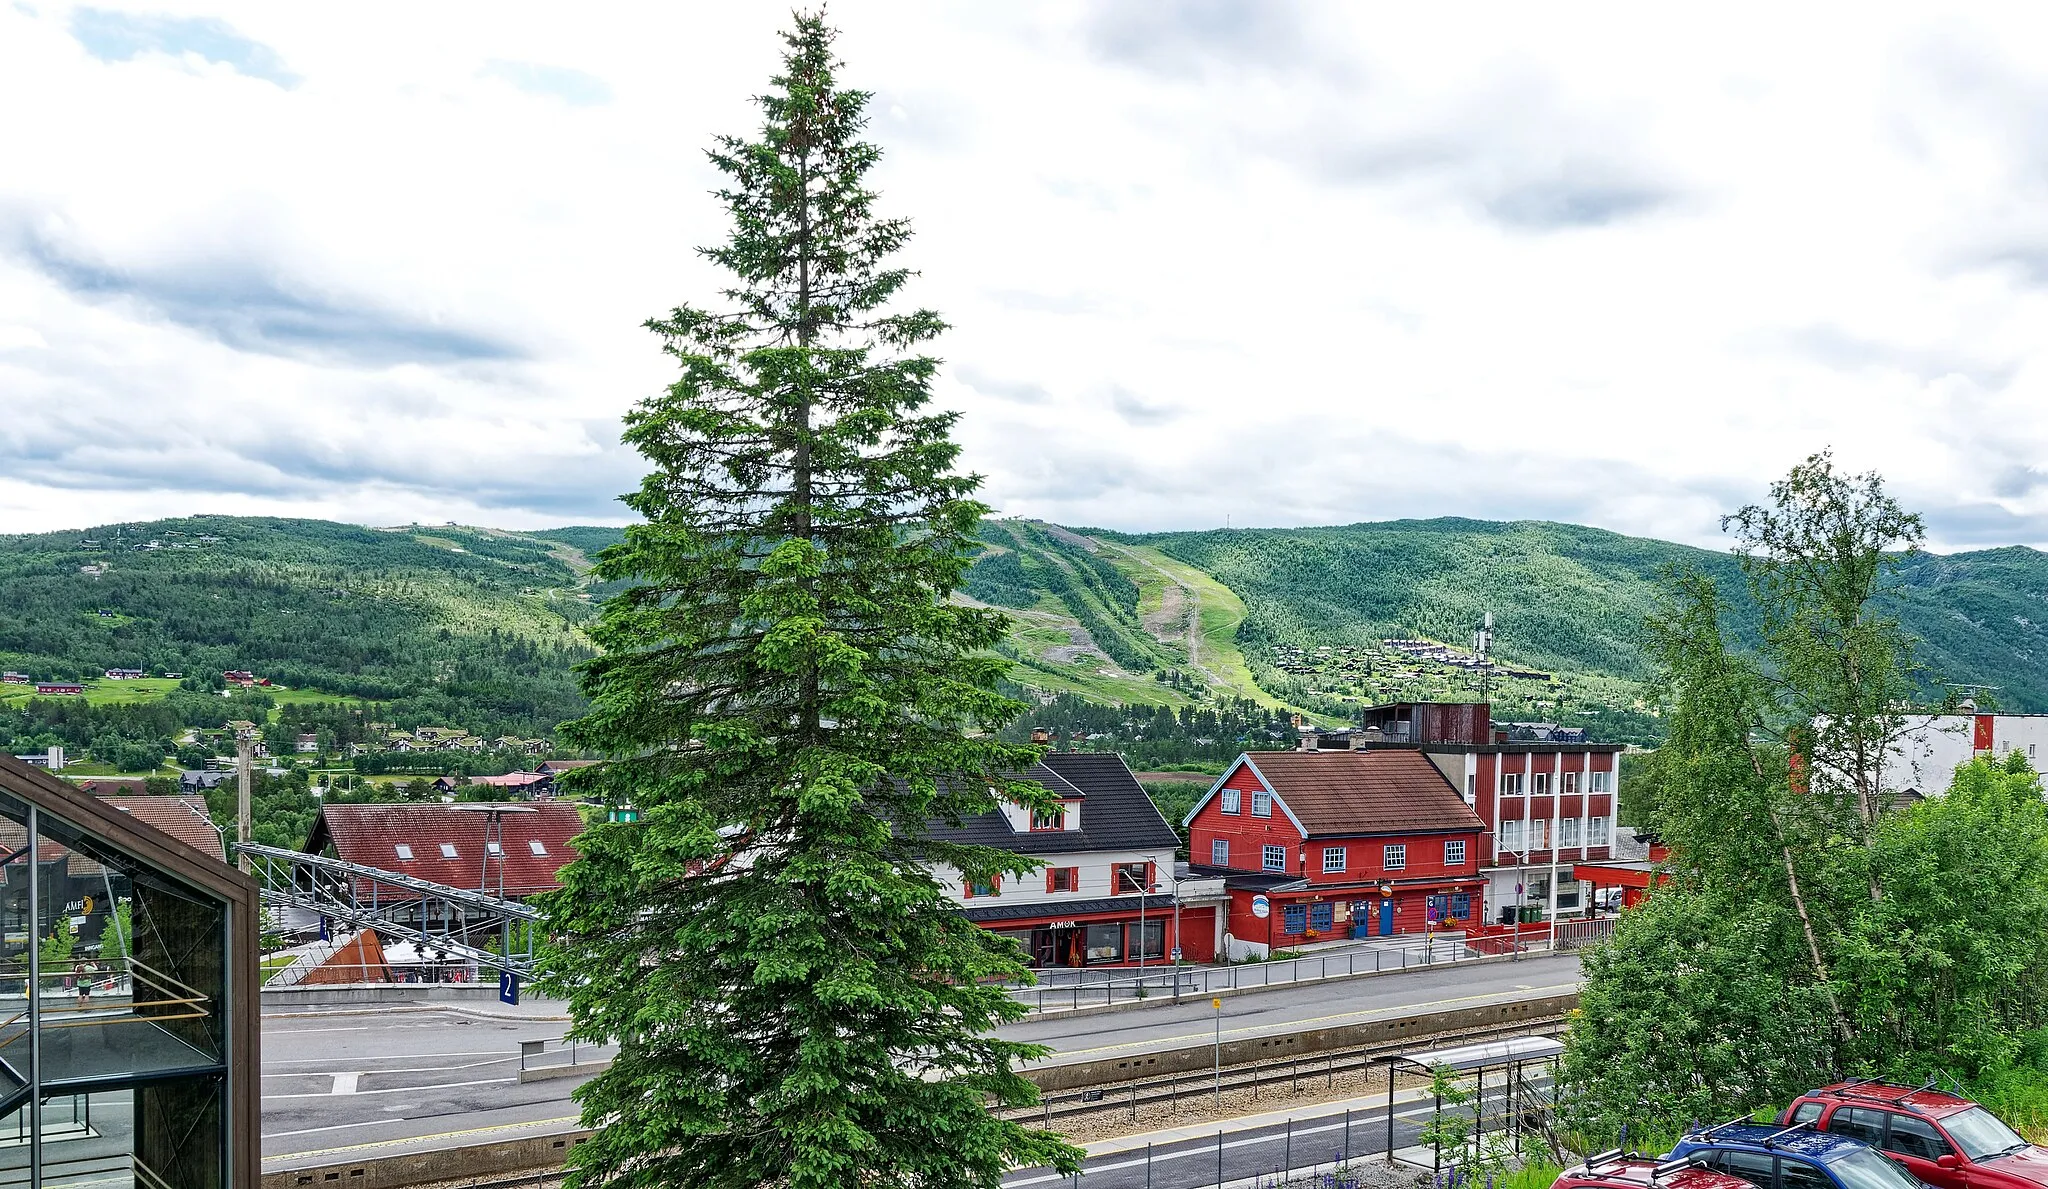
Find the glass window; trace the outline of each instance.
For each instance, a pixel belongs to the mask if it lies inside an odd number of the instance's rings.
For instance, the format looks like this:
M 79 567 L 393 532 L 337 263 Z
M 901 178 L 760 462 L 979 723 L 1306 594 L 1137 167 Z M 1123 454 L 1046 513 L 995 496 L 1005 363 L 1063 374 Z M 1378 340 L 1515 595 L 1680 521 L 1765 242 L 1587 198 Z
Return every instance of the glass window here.
M 1253 795 L 1253 805 L 1252 814 L 1256 817 L 1270 817 L 1272 812 L 1272 794 L 1264 790 L 1256 790 Z
M 486 845 L 487 854 L 493 857 L 502 857 L 503 853 L 503 849 L 501 843 L 494 841 L 488 841 Z
M 1000 876 L 991 876 L 972 881 L 968 890 L 969 897 L 991 897 L 999 895 L 1000 887 Z
M 1512 819 L 1502 823 L 1500 837 L 1501 845 L 1506 849 L 1518 851 L 1522 846 L 1523 824 L 1519 819 Z
M 1276 845 L 1264 845 L 1262 849 L 1262 870 L 1273 872 L 1286 872 L 1286 847 Z
M 1930 1123 L 1923 1119 L 1903 1114 L 1893 1114 L 1890 1120 L 1889 1137 L 1884 1148 L 1900 1155 L 1932 1162 L 1941 1156 L 1951 1154 L 1949 1144 Z
M 1114 869 L 1114 890 L 1117 894 L 1140 893 L 1149 891 L 1150 875 L 1150 864 L 1145 862 L 1117 864 Z
M 1886 1112 L 1876 1109 L 1861 1107 L 1840 1107 L 1835 1110 L 1826 1124 L 1825 1129 L 1830 1132 L 1855 1138 L 1874 1146 L 1881 1146 Z
M 1383 866 L 1388 871 L 1404 869 L 1406 864 L 1406 844 L 1390 844 L 1383 847 Z
M 1165 955 L 1164 938 L 1165 921 L 1161 919 L 1148 919 L 1141 924 L 1133 921 L 1127 928 L 1127 944 L 1130 951 L 1127 956 L 1133 960 L 1141 956 L 1147 960 L 1163 959 Z
M 1468 773 L 1465 778 L 1465 798 L 1469 804 L 1476 800 L 1476 773 Z
M 1589 785 L 1589 790 L 1594 793 L 1604 793 L 1610 791 L 1610 773 L 1602 771 L 1588 773 Z
M 2025 1148 L 2027 1142 L 1993 1114 L 1981 1107 L 1973 1107 L 1946 1117 L 1942 1122 L 1949 1136 L 1972 1162 Z
M 1305 931 L 1307 919 L 1307 906 L 1299 903 L 1284 905 L 1282 911 L 1282 932 L 1291 935 L 1301 934 Z
M 1467 893 L 1453 893 L 1450 898 L 1450 914 L 1453 919 L 1464 921 L 1471 919 L 1471 895 Z
M 1865 1148 L 1854 1148 L 1829 1161 L 1828 1166 L 1846 1189 L 1922 1189 L 1919 1183 L 1898 1165 L 1875 1151 Z
M 395 844 L 394 848 L 396 855 L 399 860 L 409 861 L 413 859 L 414 855 L 411 846 L 404 844 Z
M 1549 773 L 1536 773 L 1531 778 L 1531 790 L 1533 796 L 1546 796 L 1549 791 Z
M 1715 1167 L 1747 1180 L 1763 1189 L 1768 1189 L 1773 1184 L 1774 1172 L 1774 1161 L 1771 1155 L 1738 1151 L 1720 1151 L 1714 1153 L 1712 1162 Z
M 1519 773 L 1504 773 L 1501 778 L 1502 784 L 1501 795 L 1512 796 L 1517 796 L 1522 793 L 1523 785 L 1523 776 Z
M 1444 844 L 1444 864 L 1448 867 L 1462 866 L 1466 859 L 1466 842 L 1462 840 L 1447 840 Z
M 1117 962 L 1123 958 L 1122 940 L 1123 927 L 1116 923 L 1087 925 L 1085 932 L 1085 961 L 1092 964 Z
M 1241 792 L 1236 789 L 1226 788 L 1221 791 L 1220 806 L 1220 812 L 1227 814 L 1238 814 L 1241 810 Z
M 1831 1179 L 1817 1166 L 1804 1160 L 1791 1157 L 1781 1157 L 1779 1167 L 1782 1189 L 1834 1189 Z
M 1211 865 L 1226 868 L 1229 864 L 1230 845 L 1228 840 L 1222 839 L 1214 839 L 1211 845 Z
M 1076 890 L 1078 877 L 1078 869 L 1070 867 L 1057 867 L 1048 869 L 1048 892 L 1071 892 Z
M 1346 849 L 1340 846 L 1335 847 L 1325 847 L 1322 852 L 1322 872 L 1327 873 L 1340 873 L 1344 871 L 1346 866 Z
M 531 852 L 535 856 L 546 856 L 548 853 L 542 841 L 538 840 L 529 840 L 528 844 Z
M 454 859 L 458 857 L 457 849 L 454 844 L 447 843 L 443 843 L 439 845 L 439 851 L 442 858 L 447 859 Z
M 1573 847 L 1579 845 L 1580 829 L 1581 824 L 1579 819 L 1574 817 L 1566 817 L 1560 823 L 1560 835 L 1559 842 L 1562 847 Z
M 1531 850 L 1541 850 L 1546 848 L 1548 843 L 1548 821 L 1539 819 L 1529 822 L 1529 844 Z
M 1578 773 L 1572 772 L 1564 772 L 1561 777 L 1561 790 L 1564 795 L 1571 795 L 1578 792 Z
M 1610 846 L 1610 840 L 1608 830 L 1608 819 L 1604 816 L 1594 816 L 1590 818 L 1586 845 L 1593 847 Z
M 1063 830 L 1065 817 L 1063 809 L 1056 806 L 1050 809 L 1034 809 L 1031 818 L 1030 829 L 1035 831 Z
M 1810 1123 L 1819 1117 L 1823 1109 L 1823 1103 L 1810 1101 L 1800 1104 L 1786 1120 L 1788 1126 Z
M 1327 902 L 1320 902 L 1309 905 L 1309 927 L 1317 931 L 1326 933 L 1334 929 L 1334 905 Z

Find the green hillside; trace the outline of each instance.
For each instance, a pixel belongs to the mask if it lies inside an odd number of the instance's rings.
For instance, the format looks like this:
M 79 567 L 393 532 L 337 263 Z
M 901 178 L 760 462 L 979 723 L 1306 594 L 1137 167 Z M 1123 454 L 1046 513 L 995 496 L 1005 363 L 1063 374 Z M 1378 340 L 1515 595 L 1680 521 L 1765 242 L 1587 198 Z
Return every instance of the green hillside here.
M 581 708 L 571 666 L 593 653 L 578 625 L 592 614 L 582 550 L 562 538 L 447 526 L 374 529 L 317 521 L 227 517 L 198 517 L 0 539 L 0 666 L 44 681 L 89 678 L 113 667 L 216 677 L 222 670 L 247 669 L 281 686 L 380 703 L 393 721 L 444 722 L 487 735 L 541 736 Z

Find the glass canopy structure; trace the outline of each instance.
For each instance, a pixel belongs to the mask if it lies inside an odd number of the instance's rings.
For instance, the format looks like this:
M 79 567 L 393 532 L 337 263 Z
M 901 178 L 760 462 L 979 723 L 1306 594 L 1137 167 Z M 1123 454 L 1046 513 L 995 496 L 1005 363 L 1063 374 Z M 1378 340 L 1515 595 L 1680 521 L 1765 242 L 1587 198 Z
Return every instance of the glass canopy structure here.
M 259 1115 L 257 980 L 259 897 L 254 881 L 41 771 L 0 755 L 0 1187 L 110 1186 L 114 1189 L 254 1189 L 258 1182 Z

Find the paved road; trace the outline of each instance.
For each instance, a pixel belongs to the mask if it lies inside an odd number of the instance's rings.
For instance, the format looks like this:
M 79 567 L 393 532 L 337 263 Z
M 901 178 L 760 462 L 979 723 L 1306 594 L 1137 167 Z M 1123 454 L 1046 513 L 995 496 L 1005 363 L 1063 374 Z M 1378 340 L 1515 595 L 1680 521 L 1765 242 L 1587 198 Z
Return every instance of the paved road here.
M 450 1146 L 512 1136 L 526 1130 L 558 1130 L 575 1125 L 576 1108 L 567 1098 L 576 1078 L 518 1084 L 520 1041 L 559 1041 L 566 1025 L 558 1021 L 485 1019 L 446 1011 L 395 1011 L 378 1014 L 339 1014 L 318 1018 L 265 1018 L 263 1030 L 263 1150 L 266 1160 L 290 1155 L 305 1164 L 389 1154 L 412 1148 Z M 553 1042 L 542 1061 L 556 1064 L 566 1057 Z M 583 1061 L 606 1055 L 583 1046 L 578 1055 Z
M 318 1163 L 478 1142 L 574 1127 L 578 1110 L 568 1098 L 578 1079 L 518 1083 L 520 1041 L 549 1040 L 548 1063 L 565 1060 L 557 1045 L 567 1025 L 544 1019 L 509 1020 L 453 1011 L 402 1009 L 372 1014 L 339 1013 L 315 1018 L 265 1017 L 263 1029 L 263 1153 L 272 1167 Z M 1288 988 L 1224 999 L 1225 1037 L 1241 1037 L 1511 997 L 1557 993 L 1577 986 L 1578 962 L 1570 956 L 1483 965 L 1433 968 L 1346 982 Z M 1052 1045 L 1058 1061 L 1205 1043 L 1214 1036 L 1212 1009 L 1202 1000 L 1071 1019 L 1031 1020 L 1003 1029 L 1004 1036 Z M 609 1055 L 582 1048 L 582 1060 Z
M 1564 993 L 1578 988 L 1579 957 L 1569 954 L 1526 958 L 1521 961 L 1421 968 L 1402 973 L 1289 987 L 1222 999 L 1225 1039 L 1348 1023 L 1381 1015 L 1466 1006 L 1493 1000 Z M 1047 1045 L 1056 1050 L 1051 1063 L 1093 1059 L 1128 1051 L 1150 1051 L 1208 1043 L 1214 1036 L 1214 1012 L 1207 997 L 1169 1004 L 1096 1015 L 1032 1019 L 999 1029 L 1003 1038 Z

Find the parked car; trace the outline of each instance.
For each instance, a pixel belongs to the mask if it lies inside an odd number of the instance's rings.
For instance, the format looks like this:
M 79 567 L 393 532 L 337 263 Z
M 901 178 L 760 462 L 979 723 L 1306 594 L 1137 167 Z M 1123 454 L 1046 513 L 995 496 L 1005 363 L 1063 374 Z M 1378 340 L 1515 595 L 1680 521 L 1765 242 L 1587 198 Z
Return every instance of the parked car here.
M 2048 1186 L 2048 1150 L 2032 1145 L 1984 1107 L 1968 1099 L 1932 1089 L 1872 1081 L 1854 1081 L 1825 1087 L 1797 1098 L 1781 1117 L 1786 1124 L 1806 1124 L 1821 1132 L 1855 1138 L 1884 1151 L 1925 1184 L 1941 1189 L 2039 1189 Z
M 1857 1138 L 1816 1131 L 1808 1123 L 1784 1127 L 1773 1124 L 1760 1125 L 1744 1121 L 1719 1126 L 1685 1136 L 1666 1157 L 1669 1161 L 1683 1160 L 1746 1180 L 1760 1189 L 1922 1189 L 1921 1184 L 1899 1164 Z
M 1593 1156 L 1583 1164 L 1565 1171 L 1554 1180 L 1552 1189 L 1625 1189 L 1632 1186 L 1644 1189 L 1756 1189 L 1750 1183 L 1688 1161 L 1662 1162 L 1656 1158 L 1617 1149 Z

